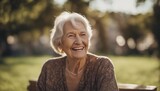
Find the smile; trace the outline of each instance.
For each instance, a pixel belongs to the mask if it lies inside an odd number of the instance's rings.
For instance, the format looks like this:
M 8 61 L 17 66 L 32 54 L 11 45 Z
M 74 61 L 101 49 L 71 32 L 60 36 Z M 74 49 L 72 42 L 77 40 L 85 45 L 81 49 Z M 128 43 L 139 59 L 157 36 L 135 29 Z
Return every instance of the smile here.
M 74 51 L 80 51 L 84 49 L 84 47 L 76 47 L 71 49 Z

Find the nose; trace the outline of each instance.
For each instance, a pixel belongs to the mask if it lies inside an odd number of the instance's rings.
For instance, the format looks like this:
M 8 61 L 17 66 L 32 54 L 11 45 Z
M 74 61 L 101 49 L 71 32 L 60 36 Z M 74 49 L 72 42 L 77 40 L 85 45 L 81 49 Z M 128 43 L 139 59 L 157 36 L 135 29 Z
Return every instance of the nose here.
M 74 43 L 77 44 L 81 44 L 82 42 L 82 41 L 79 35 L 77 35 Z

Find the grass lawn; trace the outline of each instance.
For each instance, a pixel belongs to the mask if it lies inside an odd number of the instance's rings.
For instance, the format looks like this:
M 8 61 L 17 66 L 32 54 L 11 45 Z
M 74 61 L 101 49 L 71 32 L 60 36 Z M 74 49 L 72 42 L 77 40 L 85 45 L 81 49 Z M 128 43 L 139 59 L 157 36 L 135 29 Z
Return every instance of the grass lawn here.
M 0 91 L 27 91 L 27 87 L 29 83 L 28 80 L 33 79 L 33 80 L 37 80 L 39 74 L 42 66 L 45 61 L 52 56 L 42 56 L 40 57 L 12 57 L 4 58 L 2 62 L 2 60 L 0 60 Z M 111 60 L 113 60 L 113 63 L 115 67 L 116 77 L 118 82 L 121 83 L 128 83 L 144 85 L 151 85 L 160 86 L 160 71 L 159 73 L 160 69 L 159 66 L 160 64 L 158 60 L 154 58 L 146 57 L 129 56 L 125 57 L 119 56 L 121 57 L 115 56 L 110 56 Z M 159 91 L 160 91 L 160 89 L 158 90 Z

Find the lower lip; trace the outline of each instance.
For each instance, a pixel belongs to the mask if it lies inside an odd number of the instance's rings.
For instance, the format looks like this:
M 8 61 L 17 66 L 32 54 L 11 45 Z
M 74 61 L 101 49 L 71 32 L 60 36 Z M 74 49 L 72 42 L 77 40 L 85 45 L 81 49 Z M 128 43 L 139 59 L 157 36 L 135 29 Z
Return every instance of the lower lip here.
M 84 49 L 85 48 L 78 50 L 71 49 L 74 51 L 83 51 Z

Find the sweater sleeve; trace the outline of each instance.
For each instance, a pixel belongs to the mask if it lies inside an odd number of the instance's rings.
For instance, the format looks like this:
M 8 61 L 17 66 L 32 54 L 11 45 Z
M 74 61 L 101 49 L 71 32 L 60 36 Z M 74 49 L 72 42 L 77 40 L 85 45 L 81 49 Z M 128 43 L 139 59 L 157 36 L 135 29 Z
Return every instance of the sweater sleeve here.
M 108 58 L 101 58 L 100 61 L 101 62 L 99 66 L 98 75 L 98 79 L 97 83 L 98 81 L 97 85 L 98 91 L 118 91 L 118 88 L 117 83 L 115 77 L 113 64 L 111 62 Z
M 37 89 L 35 90 L 40 91 L 46 91 L 46 72 L 47 74 L 46 70 L 46 66 L 48 65 L 44 64 L 43 66 L 40 74 L 37 82 Z

